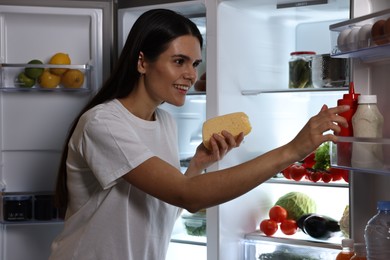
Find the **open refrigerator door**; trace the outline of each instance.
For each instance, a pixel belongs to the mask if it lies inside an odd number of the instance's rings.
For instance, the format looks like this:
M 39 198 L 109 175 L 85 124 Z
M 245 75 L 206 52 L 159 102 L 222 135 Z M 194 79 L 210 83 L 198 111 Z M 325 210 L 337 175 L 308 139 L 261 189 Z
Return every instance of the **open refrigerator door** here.
M 329 25 L 349 19 L 350 15 L 350 1 L 256 1 L 246 0 L 232 1 L 206 1 L 207 17 L 207 36 L 208 40 L 207 53 L 207 64 L 208 84 L 214 87 L 207 90 L 207 118 L 238 111 L 245 112 L 249 117 L 253 131 L 247 136 L 241 146 L 230 153 L 212 169 L 223 169 L 241 163 L 287 143 L 294 137 L 310 117 L 318 113 L 323 105 L 336 106 L 338 101 L 348 90 L 349 78 L 347 74 L 342 84 L 311 85 L 305 88 L 290 88 L 289 83 L 291 77 L 289 65 L 292 53 L 300 52 L 315 54 L 311 66 L 316 57 L 330 56 L 331 46 Z M 272 236 L 265 235 L 260 229 L 260 222 L 269 218 L 269 211 L 281 197 L 291 192 L 305 194 L 315 201 L 316 209 L 314 213 L 331 218 L 338 222 L 349 204 L 349 183 L 343 180 L 332 181 L 322 180 L 315 182 L 302 177 L 299 181 L 285 178 L 275 172 L 275 177 L 242 196 L 234 200 L 208 210 L 207 220 L 208 228 L 208 259 L 285 259 L 306 256 L 316 259 L 332 259 L 339 252 L 341 240 L 345 236 L 340 230 L 325 238 L 315 238 L 305 233 L 300 229 L 292 235 L 284 235 L 280 229 Z M 314 81 L 314 66 L 312 66 L 312 77 Z M 288 6 L 279 6 L 288 2 Z
M 111 63 L 112 25 L 113 4 L 109 1 L 36 1 L 32 4 L 27 1 L 2 1 L 0 3 L 0 141 L 1 151 L 0 155 L 1 165 L 0 173 L 1 189 L 0 210 L 1 216 L 0 227 L 1 259 L 47 259 L 50 252 L 50 245 L 53 239 L 62 229 L 62 217 L 53 206 L 52 202 L 59 162 L 65 139 L 71 124 L 81 109 L 102 84 L 104 78 L 109 74 Z M 57 60 L 52 60 L 55 55 Z

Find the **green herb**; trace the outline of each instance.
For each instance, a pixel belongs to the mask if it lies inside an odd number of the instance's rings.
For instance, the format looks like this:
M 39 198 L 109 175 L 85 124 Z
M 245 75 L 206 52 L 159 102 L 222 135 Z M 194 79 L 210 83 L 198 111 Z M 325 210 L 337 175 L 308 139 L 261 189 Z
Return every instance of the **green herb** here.
M 317 170 L 328 170 L 330 167 L 330 155 L 329 151 L 330 147 L 330 143 L 329 142 L 325 142 L 320 147 L 319 146 L 315 152 L 315 159 L 316 163 L 314 164 L 313 168 Z

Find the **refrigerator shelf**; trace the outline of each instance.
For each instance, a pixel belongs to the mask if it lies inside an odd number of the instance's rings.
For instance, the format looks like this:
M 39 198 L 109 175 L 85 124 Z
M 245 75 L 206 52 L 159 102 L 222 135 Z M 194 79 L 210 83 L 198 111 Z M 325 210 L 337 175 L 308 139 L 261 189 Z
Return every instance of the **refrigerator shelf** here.
M 390 59 L 390 35 L 383 35 L 377 36 L 373 39 L 371 35 L 372 26 L 378 21 L 382 20 L 385 21 L 390 18 L 390 8 L 382 11 L 359 17 L 328 26 L 331 32 L 332 47 L 334 45 L 331 56 L 335 58 L 358 58 L 364 62 L 375 62 Z
M 267 236 L 263 234 L 260 230 L 256 230 L 255 232 L 249 233 L 245 235 L 245 241 L 251 241 L 257 243 L 261 243 L 264 241 L 278 243 L 288 245 L 293 245 L 310 247 L 321 248 L 336 249 L 340 249 L 341 242 L 344 237 L 341 232 L 336 232 L 328 239 L 319 239 L 313 238 L 303 232 L 303 231 L 299 230 L 293 235 L 285 235 L 279 230 L 272 236 Z
M 338 137 L 338 144 L 333 143 L 330 147 L 330 153 L 331 166 L 337 168 L 362 172 L 378 174 L 390 176 L 390 163 L 389 159 L 390 155 L 390 138 L 368 138 L 346 137 Z M 354 144 L 359 146 L 359 149 L 379 149 L 382 157 L 380 163 L 369 167 L 359 167 L 351 164 L 351 157 L 353 152 Z M 338 154 L 338 149 L 343 148 L 350 152 L 347 152 L 342 154 Z
M 15 92 L 36 92 L 34 91 L 43 92 L 70 92 L 83 93 L 91 91 L 91 76 L 92 66 L 88 64 L 80 65 L 65 65 L 43 64 L 34 64 L 4 63 L 0 63 L 0 91 Z M 72 87 L 64 87 L 62 83 L 58 84 L 57 86 L 52 88 L 40 86 L 36 79 L 35 82 L 32 82 L 32 87 L 28 87 L 22 86 L 22 82 L 18 79 L 18 75 L 27 68 L 43 68 L 41 69 L 61 68 L 78 70 L 82 72 L 84 76 L 83 83 L 80 87 L 70 88 Z
M 303 179 L 299 181 L 291 180 L 289 180 L 283 177 L 279 178 L 272 178 L 267 181 L 267 183 L 278 184 L 300 185 L 307 186 L 314 186 L 318 187 L 323 186 L 321 187 L 341 188 L 348 188 L 349 186 L 349 184 L 343 181 L 338 181 L 326 183 L 322 182 L 323 181 L 314 182 L 307 180 Z
M 292 93 L 296 92 L 298 93 L 305 92 L 309 92 L 336 91 L 347 91 L 349 87 L 330 87 L 328 88 L 312 88 L 292 89 L 261 89 L 263 90 L 255 89 L 249 89 L 241 90 L 241 94 L 244 96 L 248 96 L 255 95 L 270 93 L 281 93 L 288 92 Z

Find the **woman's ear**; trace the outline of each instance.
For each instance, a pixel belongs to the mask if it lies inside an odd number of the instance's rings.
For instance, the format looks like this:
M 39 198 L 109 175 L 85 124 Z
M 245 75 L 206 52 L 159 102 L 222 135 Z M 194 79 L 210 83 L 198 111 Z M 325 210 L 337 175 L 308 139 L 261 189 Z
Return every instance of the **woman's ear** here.
M 146 70 L 146 67 L 144 55 L 141 51 L 139 54 L 137 66 L 138 72 L 141 74 L 145 74 Z

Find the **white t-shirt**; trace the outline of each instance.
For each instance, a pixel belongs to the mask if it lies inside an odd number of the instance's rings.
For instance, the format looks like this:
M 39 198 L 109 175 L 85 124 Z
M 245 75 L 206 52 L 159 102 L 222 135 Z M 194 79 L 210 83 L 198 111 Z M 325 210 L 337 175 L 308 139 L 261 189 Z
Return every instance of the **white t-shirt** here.
M 156 109 L 156 121 L 145 121 L 133 115 L 117 100 L 113 100 L 104 104 L 100 104 L 86 112 L 80 119 L 69 143 L 69 149 L 67 163 L 67 182 L 70 195 L 70 199 L 65 219 L 64 229 L 52 244 L 52 260 L 71 259 L 90 260 L 161 260 L 165 258 L 173 226 L 180 212 L 178 208 L 155 198 L 145 193 L 123 180 L 122 176 L 153 156 L 157 156 L 180 169 L 177 140 L 177 128 L 173 117 L 167 112 L 161 109 Z

